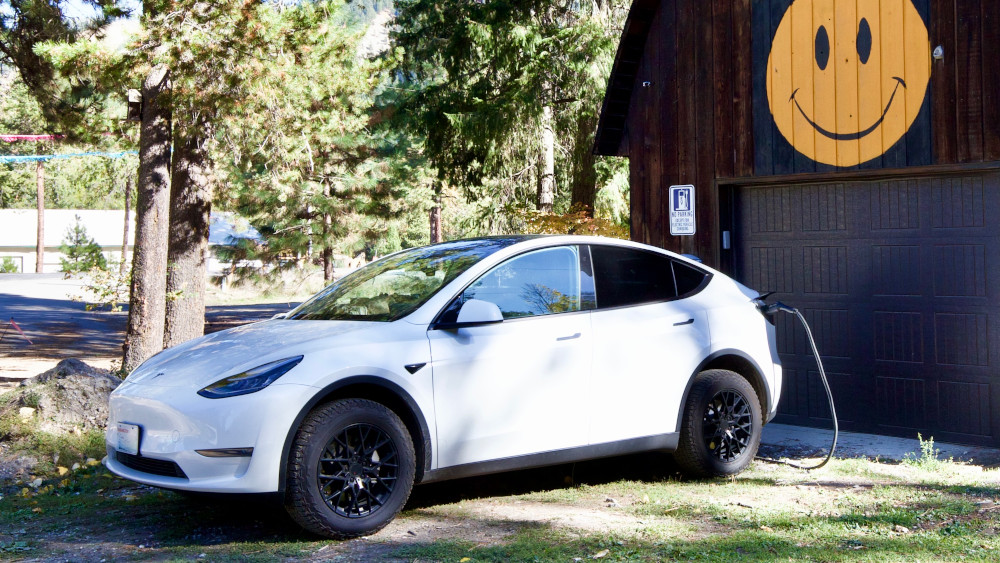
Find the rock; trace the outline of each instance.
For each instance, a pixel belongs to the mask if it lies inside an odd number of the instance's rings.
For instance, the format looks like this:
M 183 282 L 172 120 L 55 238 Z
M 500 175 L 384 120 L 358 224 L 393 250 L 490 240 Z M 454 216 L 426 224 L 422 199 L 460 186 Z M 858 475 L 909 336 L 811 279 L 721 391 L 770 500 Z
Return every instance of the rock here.
M 73 358 L 60 361 L 55 367 L 27 380 L 23 381 L 20 385 L 25 386 L 34 383 L 45 383 L 49 381 L 63 379 L 73 376 L 82 375 L 93 377 L 108 378 L 114 380 L 117 385 L 120 381 L 106 373 L 105 370 L 94 368 L 82 361 Z
M 121 381 L 100 369 L 94 368 L 79 360 L 67 359 L 61 361 L 53 368 L 21 383 L 19 403 L 25 407 L 34 408 L 34 415 L 39 419 L 41 430 L 54 433 L 82 433 L 103 428 L 108 415 L 108 397 Z
M 42 485 L 43 481 L 41 478 L 37 478 L 30 482 L 31 487 L 36 488 L 36 489 L 40 487 Z
M 905 534 L 910 532 L 910 529 L 904 526 L 898 524 L 894 526 L 893 530 L 898 533 Z
M 21 407 L 19 410 L 19 416 L 22 420 L 27 421 L 32 419 L 35 415 L 36 409 L 31 407 Z

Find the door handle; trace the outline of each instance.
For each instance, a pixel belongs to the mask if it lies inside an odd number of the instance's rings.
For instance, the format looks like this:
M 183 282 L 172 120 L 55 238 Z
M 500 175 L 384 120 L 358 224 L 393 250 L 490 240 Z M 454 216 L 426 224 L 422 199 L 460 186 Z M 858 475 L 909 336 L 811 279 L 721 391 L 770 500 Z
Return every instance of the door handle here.
M 694 323 L 694 320 L 695 319 L 691 318 L 685 321 L 673 323 L 673 326 L 680 326 L 689 325 Z
M 569 336 L 558 337 L 556 340 L 559 341 L 565 341 L 575 339 L 581 337 L 581 332 L 580 334 L 579 332 Z

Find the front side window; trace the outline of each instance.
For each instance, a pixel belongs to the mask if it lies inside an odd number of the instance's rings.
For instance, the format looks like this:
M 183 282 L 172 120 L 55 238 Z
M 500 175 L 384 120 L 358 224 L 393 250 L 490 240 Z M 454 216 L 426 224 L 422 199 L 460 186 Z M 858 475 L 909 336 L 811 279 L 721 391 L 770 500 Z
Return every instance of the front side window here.
M 448 310 L 457 316 L 457 308 L 471 298 L 495 303 L 500 309 L 505 319 L 510 319 L 580 311 L 584 304 L 582 297 L 592 293 L 585 288 L 590 277 L 581 276 L 579 248 L 573 245 L 532 251 L 515 257 L 499 265 L 471 284 Z
M 409 314 L 429 299 L 440 289 L 481 259 L 520 240 L 513 238 L 494 238 L 452 242 L 413 249 L 394 254 L 371 264 L 333 284 L 291 312 L 286 318 L 302 320 L 347 320 L 392 321 Z

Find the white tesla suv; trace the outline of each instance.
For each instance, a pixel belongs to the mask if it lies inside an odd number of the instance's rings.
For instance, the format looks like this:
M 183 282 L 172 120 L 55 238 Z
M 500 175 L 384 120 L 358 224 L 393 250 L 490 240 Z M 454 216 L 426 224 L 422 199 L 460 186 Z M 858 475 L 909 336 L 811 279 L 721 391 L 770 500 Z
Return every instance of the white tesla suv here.
M 286 316 L 207 335 L 157 354 L 134 371 L 111 396 L 105 464 L 114 473 L 144 484 L 186 491 L 283 494 L 288 511 L 306 530 L 332 537 L 351 537 L 376 532 L 399 512 L 417 483 L 650 450 L 672 451 L 683 470 L 698 476 L 730 475 L 746 468 L 756 453 L 763 424 L 775 415 L 781 387 L 781 369 L 775 348 L 773 324 L 758 310 L 758 293 L 705 266 L 661 249 L 624 241 L 580 236 L 531 237 L 519 236 L 463 240 L 406 250 L 379 260 L 329 286 Z

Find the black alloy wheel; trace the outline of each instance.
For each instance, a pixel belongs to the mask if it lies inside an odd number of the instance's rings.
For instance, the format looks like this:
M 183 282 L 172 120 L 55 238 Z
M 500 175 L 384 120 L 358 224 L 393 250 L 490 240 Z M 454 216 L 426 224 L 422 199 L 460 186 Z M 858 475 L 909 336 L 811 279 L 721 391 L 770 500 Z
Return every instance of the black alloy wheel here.
M 729 370 L 711 369 L 698 374 L 692 383 L 686 402 L 682 407 L 683 415 L 678 447 L 673 456 L 685 474 L 696 477 L 711 477 L 737 474 L 752 462 L 758 448 L 763 424 L 760 403 L 756 392 L 751 384 L 742 376 Z
M 412 438 L 407 428 L 397 414 L 384 405 L 370 400 L 353 398 L 333 401 L 319 406 L 307 416 L 298 430 L 288 459 L 285 502 L 289 514 L 303 527 L 311 532 L 331 538 L 344 539 L 375 533 L 389 523 L 403 507 L 411 492 L 415 477 L 415 456 Z
M 732 462 L 751 446 L 753 420 L 752 411 L 748 401 L 742 394 L 734 390 L 727 390 L 718 392 L 707 405 L 703 418 L 703 438 L 708 449 L 715 457 L 724 462 Z
M 399 473 L 398 455 L 396 447 L 389 435 L 379 428 L 370 424 L 355 424 L 345 428 L 328 443 L 318 464 L 317 477 L 319 489 L 325 503 L 338 515 L 349 518 L 358 518 L 370 515 L 385 505 L 395 488 Z

